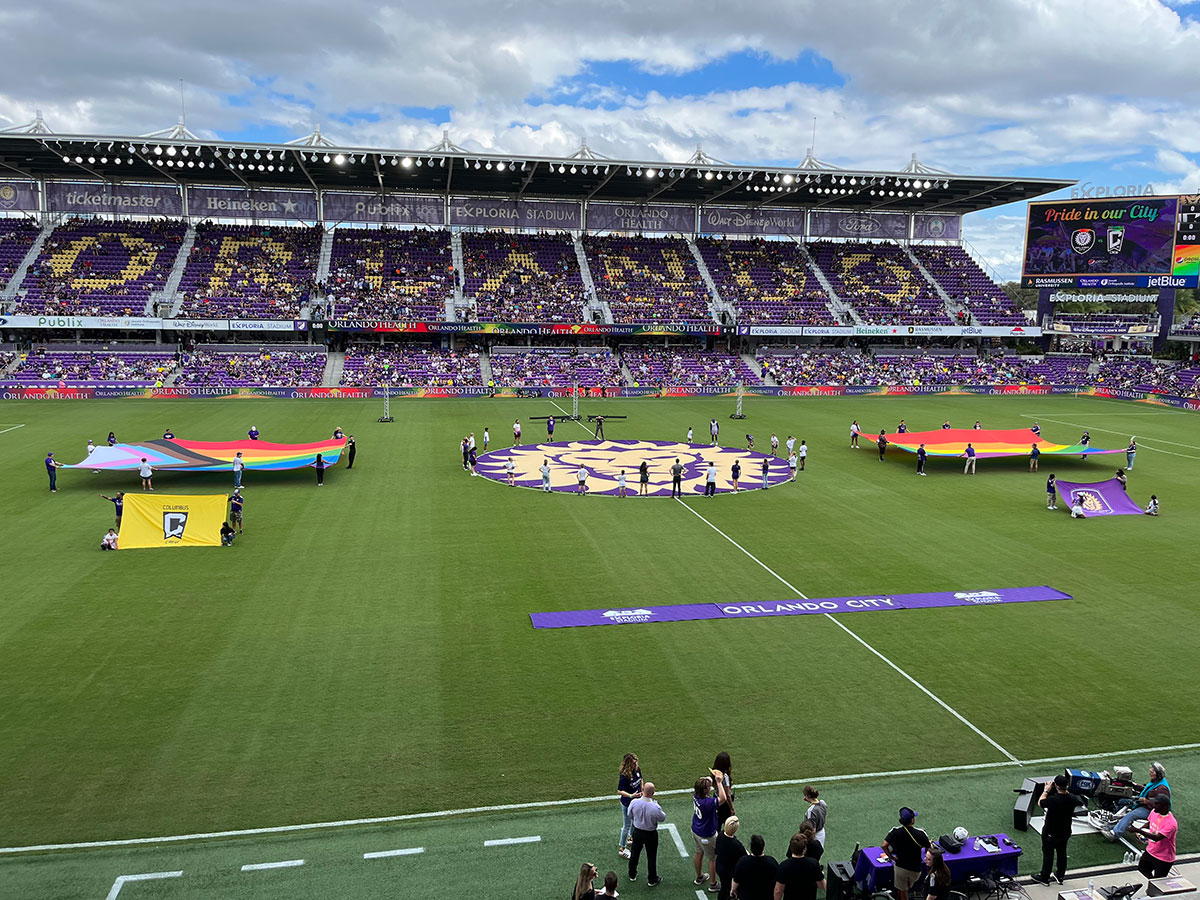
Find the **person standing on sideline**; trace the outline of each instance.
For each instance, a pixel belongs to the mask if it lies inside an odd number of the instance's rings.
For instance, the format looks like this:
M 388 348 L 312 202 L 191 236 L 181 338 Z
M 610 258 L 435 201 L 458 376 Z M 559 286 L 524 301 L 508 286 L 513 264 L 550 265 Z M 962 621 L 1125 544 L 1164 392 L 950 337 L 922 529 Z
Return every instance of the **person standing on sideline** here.
M 803 818 L 813 824 L 816 839 L 824 846 L 826 842 L 827 803 L 819 798 L 819 792 L 813 785 L 808 785 L 803 788 L 803 798 L 809 805 Z
M 648 486 L 649 480 L 648 463 L 644 460 L 640 463 L 639 470 L 639 496 L 648 496 Z
M 693 858 L 696 876 L 693 884 L 702 885 L 706 880 L 715 886 L 717 882 L 715 852 L 716 839 L 719 829 L 717 814 L 719 802 L 726 797 L 723 784 L 716 782 L 716 788 L 720 797 L 712 797 L 714 779 L 710 776 L 703 776 L 695 782 L 693 796 L 693 813 L 691 828 L 695 851 Z M 705 859 L 708 864 L 708 872 L 703 871 Z
M 578 485 L 577 486 L 577 493 L 586 495 L 588 491 L 587 484 L 588 470 L 581 465 L 577 472 Z
M 719 883 L 718 900 L 730 900 L 733 875 L 738 861 L 747 854 L 745 847 L 736 836 L 740 823 L 737 815 L 731 815 L 723 823 L 717 837 L 715 850 L 716 862 L 716 872 Z
M 152 482 L 152 478 L 154 470 L 148 462 L 146 458 L 141 458 L 139 470 L 139 475 L 142 481 L 143 490 L 147 490 L 153 492 Z
M 715 496 L 716 491 L 717 469 L 715 462 L 709 461 L 707 465 L 706 474 L 706 478 L 704 494 L 705 497 Z
M 1031 447 L 1029 469 L 1030 472 L 1037 472 L 1041 453 L 1039 448 L 1036 443 L 1032 443 Z
M 464 471 L 469 471 L 469 443 L 468 439 L 465 435 L 460 442 L 460 449 L 462 457 L 462 467 Z
M 506 479 L 509 486 L 515 486 L 515 464 L 512 458 L 508 457 L 504 462 L 504 466 L 506 475 Z
M 768 459 L 764 457 L 761 463 L 762 485 L 764 490 L 769 489 L 769 480 L 770 468 Z
M 89 458 L 94 452 L 96 447 L 90 438 L 87 443 L 86 451 Z M 93 469 L 93 474 L 99 474 L 101 470 L 97 469 Z
M 670 469 L 672 477 L 672 499 L 677 496 L 682 497 L 681 479 L 684 468 L 680 462 L 679 458 L 676 458 L 674 463 Z
M 765 840 L 761 835 L 755 834 L 750 837 L 749 855 L 739 860 L 735 867 L 730 890 L 741 900 L 773 900 L 776 886 L 776 874 L 778 863 L 775 858 L 765 854 Z
M 798 448 L 797 453 L 799 464 L 799 470 L 804 471 L 805 469 L 808 452 L 806 441 L 802 439 Z
M 571 895 L 571 900 L 593 900 L 596 896 L 593 883 L 598 874 L 598 870 L 594 864 L 588 863 L 583 863 Z
M 855 449 L 859 449 L 859 439 L 861 432 L 861 430 L 857 420 L 853 420 L 850 429 L 850 446 Z
M 111 497 L 101 494 L 100 497 L 113 503 L 115 508 L 115 528 L 119 531 L 121 527 L 121 523 L 123 514 L 123 504 L 124 492 L 117 492 L 115 496 Z
M 487 452 L 490 440 L 490 435 L 489 430 L 486 426 L 483 432 L 483 448 L 484 452 Z
M 542 492 L 551 492 L 551 470 L 548 464 L 548 459 L 544 459 L 543 464 L 539 467 L 539 471 L 542 477 Z
M 740 463 L 736 458 L 731 467 L 731 477 L 734 493 L 740 492 L 739 481 L 741 474 L 741 468 Z
M 1156 495 L 1151 495 L 1149 504 L 1145 511 L 1145 514 L 1153 516 L 1159 516 L 1159 502 Z
M 1047 509 L 1052 510 L 1057 510 L 1056 499 L 1056 477 L 1052 472 L 1048 478 L 1046 483 L 1047 501 Z
M 1086 459 L 1086 451 L 1090 444 L 1090 434 L 1086 429 L 1080 439 L 1079 443 L 1083 448 L 1085 452 L 1081 454 L 1081 459 Z
M 353 467 L 356 455 L 356 444 L 354 436 L 352 434 L 347 437 L 347 445 L 348 457 L 347 470 L 351 470 Z
M 1086 802 L 1069 792 L 1069 777 L 1061 773 L 1055 776 L 1053 782 L 1047 781 L 1038 803 L 1045 811 L 1041 836 L 1042 846 L 1042 864 L 1040 873 L 1033 875 L 1033 880 L 1047 887 L 1051 882 L 1052 867 L 1057 856 L 1057 866 L 1053 869 L 1054 880 L 1063 885 L 1067 866 L 1067 845 L 1070 838 L 1075 809 Z
M 718 422 L 715 418 L 710 420 L 710 433 L 712 440 L 712 445 L 715 446 L 718 444 L 720 427 Z
M 243 499 L 242 490 L 239 486 L 230 497 L 230 520 L 235 527 L 238 535 L 242 534 L 243 528 Z
M 118 549 L 118 545 L 119 537 L 117 533 L 114 529 L 110 528 L 103 537 L 100 547 L 101 551 L 110 551 Z
M 111 447 L 117 445 L 117 439 L 114 432 L 110 430 L 107 440 L 108 445 Z
M 49 479 L 49 489 L 51 493 L 56 492 L 56 470 L 63 465 L 53 459 L 53 451 L 48 452 L 44 462 Z
M 887 444 L 889 443 L 885 436 L 885 432 L 881 431 L 876 442 L 877 444 L 879 455 L 879 460 L 884 461 Z
M 1127 491 L 1127 476 L 1124 469 L 1116 469 L 1115 480 L 1117 480 L 1123 491 Z
M 1125 451 L 1127 460 L 1127 464 L 1126 469 L 1131 472 L 1133 468 L 1137 450 L 1136 437 L 1132 435 L 1130 441 Z
M 720 801 L 718 807 L 718 824 L 722 827 L 727 819 L 734 814 L 733 802 L 734 792 L 732 781 L 732 767 L 730 754 L 726 751 L 721 751 L 716 756 L 710 772 L 715 780 L 723 786 L 725 794 L 725 799 Z
M 786 439 L 785 446 L 789 455 L 795 450 L 795 438 L 789 434 Z
M 513 426 L 513 446 L 520 444 L 521 434 L 521 425 L 519 419 L 515 419 Z
M 234 478 L 234 485 L 235 489 L 241 486 L 245 465 L 242 451 L 237 451 L 232 462 L 232 466 Z
M 777 434 L 772 432 L 770 436 L 771 456 L 778 456 L 779 442 Z
M 604 415 L 597 415 L 594 420 L 595 422 L 595 428 L 594 437 L 601 440 L 605 439 L 604 428 Z
M 826 884 L 822 867 L 819 862 L 807 856 L 807 839 L 802 834 L 795 834 L 790 839 L 787 859 L 780 863 L 776 872 L 775 900 L 815 900 L 818 891 L 824 891 Z M 901 900 L 907 900 L 906 894 L 901 893 Z
M 916 456 L 917 456 L 916 473 L 921 476 L 926 476 L 925 467 L 927 456 L 927 452 L 925 448 L 925 444 L 921 443 L 918 448 Z
M 618 855 L 625 859 L 630 859 L 630 852 L 627 845 L 631 838 L 632 822 L 629 809 L 632 801 L 642 796 L 642 776 L 637 755 L 633 753 L 626 753 L 623 757 L 618 779 L 618 794 L 622 808 L 622 824 L 618 845 Z
M 546 424 L 547 429 L 548 441 L 553 441 L 555 426 L 555 420 L 552 415 L 548 417 Z
M 629 880 L 633 882 L 637 880 L 637 870 L 643 848 L 646 852 L 648 875 L 647 885 L 654 886 L 660 884 L 662 880 L 657 871 L 658 832 L 656 827 L 666 819 L 665 813 L 659 803 L 654 800 L 655 788 L 654 783 L 646 782 L 642 789 L 642 796 L 632 800 L 630 804 L 629 813 L 633 828 L 628 873 Z
M 690 425 L 687 431 L 687 435 L 686 442 L 689 444 L 693 443 L 693 429 Z
M 899 812 L 899 825 L 889 831 L 881 846 L 882 851 L 894 865 L 894 884 L 900 900 L 908 900 L 908 894 L 917 883 L 921 876 L 923 851 L 930 846 L 930 841 L 925 831 L 915 826 L 916 812 L 910 808 L 904 806 Z
M 793 483 L 796 479 L 798 458 L 794 451 L 792 452 L 787 459 L 790 475 L 790 479 Z
M 316 469 L 317 481 L 317 486 L 323 486 L 323 482 L 324 472 L 326 465 L 322 454 L 318 453 L 315 458 L 314 467 Z
M 255 425 L 252 425 L 248 432 L 248 438 L 253 441 L 259 441 L 260 433 Z
M 468 436 L 468 452 L 472 451 L 476 449 L 476 441 L 475 436 L 472 431 Z
M 1147 849 L 1140 857 L 1138 865 L 1139 872 L 1149 879 L 1163 878 L 1168 875 L 1176 859 L 1176 849 L 1178 824 L 1171 811 L 1171 802 L 1168 796 L 1160 795 L 1155 797 L 1153 809 L 1149 814 L 1148 827 L 1144 833 L 1144 838 L 1147 842 Z
M 468 454 L 468 462 L 471 476 L 473 477 L 477 476 L 477 453 L 475 447 L 470 447 Z
M 966 461 L 964 465 L 964 474 L 975 474 L 976 458 L 976 452 L 971 443 L 968 442 L 965 451 L 962 456 Z
M 625 470 L 621 470 L 618 476 L 617 482 L 618 486 L 618 496 L 623 499 L 626 495 L 626 491 L 627 487 Z

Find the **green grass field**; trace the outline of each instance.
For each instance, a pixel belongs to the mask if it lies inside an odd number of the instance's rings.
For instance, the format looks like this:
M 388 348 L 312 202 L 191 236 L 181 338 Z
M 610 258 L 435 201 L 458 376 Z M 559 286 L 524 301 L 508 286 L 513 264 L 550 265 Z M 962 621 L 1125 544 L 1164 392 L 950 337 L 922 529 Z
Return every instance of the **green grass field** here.
M 0 534 L 6 554 L 0 635 L 0 846 L 12 846 L 217 831 L 610 794 L 622 752 L 633 749 L 659 788 L 685 788 L 721 748 L 732 754 L 739 783 L 1079 755 L 1199 742 L 1195 536 L 1200 517 L 1200 420 L 1190 413 L 1110 400 L 1029 397 L 869 397 L 858 399 L 748 400 L 746 427 L 728 420 L 731 400 L 608 401 L 609 436 L 677 440 L 718 416 L 726 435 L 792 433 L 810 443 L 809 470 L 781 490 L 687 501 L 700 518 L 673 501 L 544 495 L 462 475 L 456 441 L 487 426 L 505 444 L 513 417 L 527 421 L 527 441 L 543 436 L 528 417 L 558 412 L 549 401 L 415 401 L 393 403 L 394 425 L 376 425 L 380 404 L 354 401 L 188 401 L 6 402 L 0 410 L 0 446 L 9 464 Z M 360 450 L 354 471 L 334 468 L 319 491 L 310 472 L 246 475 L 246 535 L 232 548 L 98 552 L 113 507 L 96 495 L 136 487 L 136 476 L 62 470 L 51 496 L 40 461 L 48 449 L 68 463 L 83 457 L 86 440 L 157 438 L 168 425 L 180 438 L 237 439 L 254 422 L 269 441 L 296 442 L 327 438 L 335 424 L 356 435 Z M 1142 446 L 1129 490 L 1138 502 L 1158 493 L 1164 515 L 1080 521 L 1044 509 L 1045 472 L 1082 481 L 1108 477 L 1124 456 L 1048 461 L 1032 476 L 1024 460 L 982 461 L 972 479 L 953 461 L 930 461 L 930 478 L 914 477 L 911 456 L 847 449 L 848 422 L 891 429 L 902 416 L 914 430 L 950 420 L 1008 429 L 1039 419 L 1046 439 L 1071 444 L 1087 426 L 1096 446 L 1121 447 L 1133 432 Z M 533 631 L 529 612 L 631 605 L 792 599 L 781 578 L 811 598 L 1048 584 L 1075 595 L 1073 601 L 837 617 L 802 617 Z M 158 491 L 228 492 L 229 477 L 178 473 L 156 477 Z M 983 796 L 963 795 L 963 810 L 1008 820 L 1008 787 Z M 891 820 L 895 802 L 865 794 L 857 807 L 865 821 Z M 60 856 L 19 871 L 53 879 Z M 585 437 L 582 426 L 561 422 L 557 438 Z

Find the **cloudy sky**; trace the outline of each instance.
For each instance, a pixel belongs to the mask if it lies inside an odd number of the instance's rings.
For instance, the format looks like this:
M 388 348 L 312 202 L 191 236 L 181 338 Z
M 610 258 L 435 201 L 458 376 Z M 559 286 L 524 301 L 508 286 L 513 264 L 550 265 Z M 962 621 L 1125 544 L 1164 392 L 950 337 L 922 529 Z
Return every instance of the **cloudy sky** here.
M 317 125 L 339 144 L 421 149 L 436 144 L 445 128 L 465 148 L 548 155 L 572 153 L 584 138 L 597 152 L 624 158 L 683 161 L 700 145 L 713 157 L 737 163 L 795 164 L 814 142 L 816 157 L 838 166 L 899 170 L 915 152 L 922 162 L 955 173 L 1066 177 L 1097 186 L 1150 184 L 1159 193 L 1200 190 L 1200 108 L 1194 103 L 1200 47 L 1200 0 L 974 0 L 937 4 L 912 0 L 743 0 L 739 3 L 611 0 L 596 2 L 429 2 L 387 5 L 356 0 L 223 0 L 177 5 L 148 0 L 44 0 L 0 6 L 6 50 L 0 57 L 0 127 L 28 122 L 39 109 L 56 132 L 140 134 L 173 124 L 179 113 L 179 83 L 183 81 L 189 127 L 202 136 L 271 141 L 300 137 Z M 1025 207 L 1013 206 L 969 216 L 964 233 L 979 254 L 1005 278 L 1018 274 Z

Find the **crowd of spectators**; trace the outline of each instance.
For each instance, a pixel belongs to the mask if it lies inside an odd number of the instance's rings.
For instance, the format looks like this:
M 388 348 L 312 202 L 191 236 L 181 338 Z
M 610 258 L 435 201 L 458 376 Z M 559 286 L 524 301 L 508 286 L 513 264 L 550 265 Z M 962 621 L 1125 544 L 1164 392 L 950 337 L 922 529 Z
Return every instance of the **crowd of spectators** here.
M 701 255 L 722 299 L 736 307 L 738 323 L 746 324 L 833 325 L 839 324 L 828 308 L 828 298 L 815 275 L 810 270 L 800 246 L 793 241 L 741 240 L 720 240 L 701 238 L 697 242 Z
M 326 362 L 325 348 L 289 350 L 266 348 L 251 352 L 199 348 L 191 354 L 185 355 L 183 368 L 175 383 L 181 385 L 225 386 L 264 386 L 268 387 L 317 386 L 322 383 Z
M 429 345 L 398 346 L 354 345 L 347 350 L 340 384 L 347 386 L 400 386 L 423 387 L 448 386 L 482 386 L 482 375 L 479 352 L 475 349 L 447 350 Z
M 357 319 L 413 319 L 425 321 L 444 321 L 446 301 L 454 295 L 455 277 L 449 232 L 436 229 L 413 230 L 338 228 L 334 233 L 329 274 L 324 286 L 331 303 L 329 317 Z
M 35 222 L 27 218 L 0 217 L 0 290 L 4 289 L 28 253 L 37 236 L 39 229 Z
M 996 326 L 1023 327 L 1029 323 L 1023 312 L 993 280 L 989 278 L 965 249 L 954 245 L 916 245 L 912 248 L 919 261 L 951 298 L 963 304 L 982 326 Z
M 572 349 L 538 349 L 528 350 L 494 350 L 489 354 L 493 382 L 499 386 L 527 387 L 553 385 L 566 386 L 577 382 L 581 387 L 616 386 L 622 384 L 621 368 L 611 351 L 606 348 Z
M 690 386 L 694 387 L 735 386 L 739 384 L 762 384 L 761 379 L 738 354 L 721 351 L 702 351 L 697 349 L 645 348 L 627 346 L 622 348 L 622 357 L 635 386 Z
M 685 240 L 675 238 L 651 238 L 640 236 L 598 236 L 586 235 L 584 241 L 588 263 L 598 297 L 608 303 L 616 323 L 675 323 L 692 322 L 713 323 L 709 293 Z
M 819 241 L 808 245 L 815 260 L 840 298 L 852 306 L 864 323 L 879 325 L 918 324 L 949 326 L 953 324 L 946 311 L 944 302 L 900 247 L 894 244 L 871 244 Z
M 302 303 L 308 299 L 312 291 L 323 232 L 319 226 L 308 228 L 277 226 L 208 224 L 198 226 L 180 286 L 183 297 L 179 315 L 198 318 L 291 319 L 298 316 Z
M 139 316 L 143 314 L 151 293 L 162 290 L 174 264 L 187 227 L 182 222 L 170 220 L 138 221 L 116 221 L 86 218 L 74 218 L 55 228 L 45 241 L 18 288 L 21 298 L 15 306 L 16 313 L 38 315 L 106 315 Z
M 490 231 L 483 233 L 469 233 L 462 236 L 464 279 L 464 296 L 474 300 L 479 321 L 544 322 L 582 322 L 586 295 L 572 238 L 569 234 L 549 233 L 530 234 Z
M 69 349 L 51 349 L 44 347 L 35 347 L 20 358 L 11 374 L 6 377 L 19 381 L 106 382 L 141 383 L 152 385 L 164 380 L 173 372 L 177 364 L 172 350 L 133 351 L 93 347 L 73 347 Z

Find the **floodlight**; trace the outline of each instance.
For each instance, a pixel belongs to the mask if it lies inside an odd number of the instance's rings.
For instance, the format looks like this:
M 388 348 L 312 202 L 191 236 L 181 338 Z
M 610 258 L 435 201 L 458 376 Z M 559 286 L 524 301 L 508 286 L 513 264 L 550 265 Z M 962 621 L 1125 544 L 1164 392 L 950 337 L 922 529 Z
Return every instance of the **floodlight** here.
M 411 157 L 404 157 L 401 163 L 404 168 L 411 168 L 413 164 L 413 161 Z M 395 162 L 395 158 L 393 158 L 393 165 Z
M 496 166 L 497 171 L 503 172 L 506 168 L 506 164 L 503 162 L 498 162 Z
M 334 156 L 334 163 L 340 166 L 345 163 L 345 159 L 344 155 L 339 153 Z
M 172 156 L 172 157 L 176 155 L 176 148 L 173 146 L 168 146 L 166 151 L 168 156 Z

